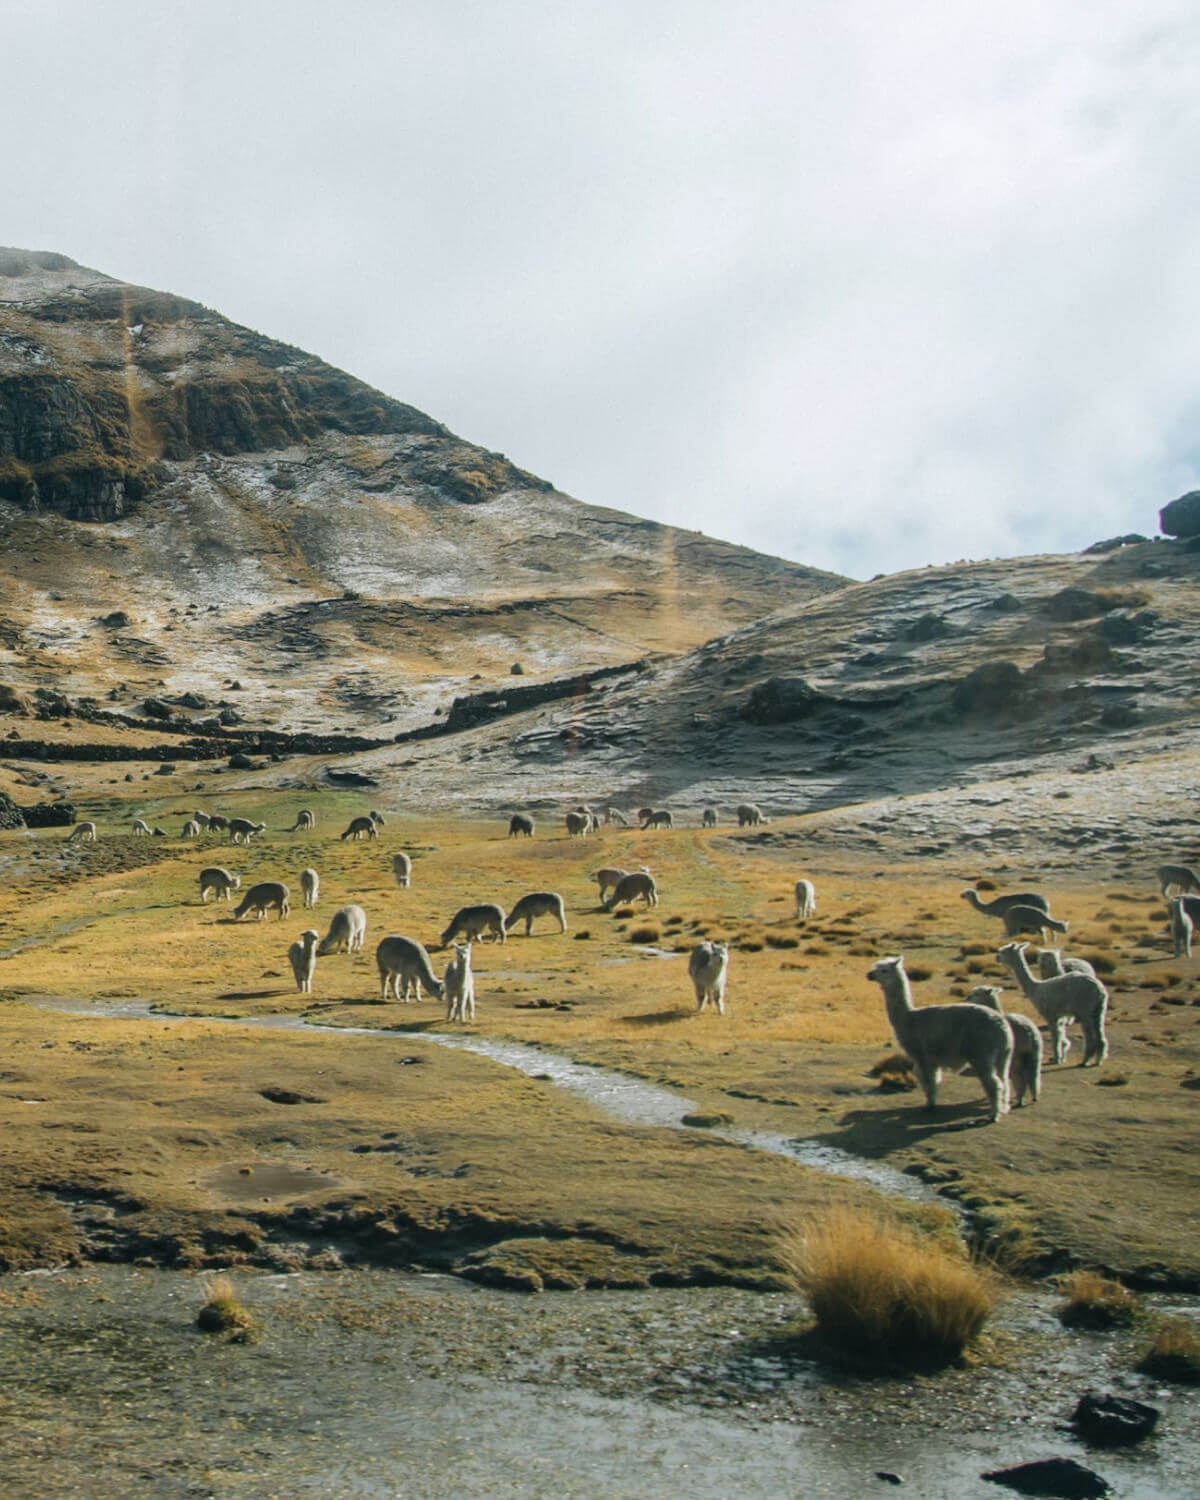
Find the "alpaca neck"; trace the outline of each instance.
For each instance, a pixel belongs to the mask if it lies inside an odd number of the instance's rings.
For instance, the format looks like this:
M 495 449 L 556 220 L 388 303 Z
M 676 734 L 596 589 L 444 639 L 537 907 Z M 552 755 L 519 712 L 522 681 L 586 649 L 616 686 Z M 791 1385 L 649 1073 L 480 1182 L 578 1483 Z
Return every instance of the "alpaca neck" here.
M 1022 952 L 1014 951 L 1009 957 L 1009 964 L 1020 986 L 1027 996 L 1031 995 L 1035 981 Z
M 908 1021 L 914 1013 L 914 1008 L 907 976 L 899 969 L 888 974 L 881 982 L 889 1021 L 898 1035 L 907 1028 Z

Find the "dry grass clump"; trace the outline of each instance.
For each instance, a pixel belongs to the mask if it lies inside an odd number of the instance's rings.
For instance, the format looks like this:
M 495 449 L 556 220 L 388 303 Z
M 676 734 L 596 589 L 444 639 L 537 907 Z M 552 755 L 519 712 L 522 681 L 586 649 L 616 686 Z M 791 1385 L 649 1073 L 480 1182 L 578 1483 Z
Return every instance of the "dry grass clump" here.
M 1065 1326 L 1098 1329 L 1130 1325 L 1140 1312 L 1139 1300 L 1120 1283 L 1091 1270 L 1079 1270 L 1064 1278 L 1061 1284 L 1066 1299 L 1058 1309 L 1058 1317 Z
M 985 892 L 997 890 L 996 883 L 985 877 L 977 880 L 975 883 L 976 890 Z
M 771 933 L 766 935 L 765 942 L 770 948 L 779 950 L 786 949 L 796 949 L 799 945 L 799 940 L 791 935 Z
M 634 916 L 634 907 L 626 905 L 617 908 L 613 914 L 618 919 L 625 920 Z
M 757 935 L 751 934 L 738 939 L 736 945 L 740 951 L 751 952 L 758 952 L 763 951 L 765 944 L 764 939 Z
M 834 1208 L 820 1218 L 785 1233 L 778 1248 L 779 1263 L 795 1289 L 805 1297 L 816 1321 L 816 1332 L 827 1344 L 883 1366 L 932 1367 L 956 1358 L 977 1337 L 996 1303 L 996 1285 L 991 1276 L 966 1258 L 899 1220 L 856 1208 Z
M 643 923 L 631 929 L 629 933 L 629 942 L 637 944 L 651 944 L 656 943 L 662 938 L 662 931 L 657 923 Z
M 916 1079 L 911 1060 L 907 1055 L 901 1052 L 890 1052 L 879 1059 L 868 1071 L 867 1076 L 878 1079 L 881 1091 L 886 1092 L 908 1091 L 917 1088 Z
M 910 980 L 918 982 L 924 982 L 934 978 L 934 971 L 928 967 L 918 964 L 906 965 L 906 971 Z
M 256 1342 L 259 1330 L 254 1319 L 238 1298 L 231 1278 L 222 1273 L 205 1279 L 204 1286 L 205 1301 L 196 1317 L 197 1327 L 206 1332 L 226 1334 L 230 1342 L 239 1343 Z
M 1177 1383 L 1195 1385 L 1200 1384 L 1200 1329 L 1191 1321 L 1182 1317 L 1166 1317 L 1158 1324 L 1152 1342 L 1139 1361 L 1136 1368 L 1143 1373 Z
M 1091 963 L 1097 974 L 1113 974 L 1118 966 L 1118 960 L 1115 954 L 1107 950 L 1091 950 L 1080 955 Z

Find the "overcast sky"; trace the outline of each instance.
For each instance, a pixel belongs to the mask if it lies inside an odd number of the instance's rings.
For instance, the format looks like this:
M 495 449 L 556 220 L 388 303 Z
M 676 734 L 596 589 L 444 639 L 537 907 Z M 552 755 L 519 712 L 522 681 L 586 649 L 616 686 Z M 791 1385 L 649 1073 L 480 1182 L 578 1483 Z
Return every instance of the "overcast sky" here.
M 1200 11 L 1191 0 L 1008 0 L 1004 6 L 892 0 L 460 2 L 456 0 L 204 0 L 3 0 L 5 143 L 0 241 L 62 252 L 116 276 L 194 297 L 247 325 L 315 352 L 585 498 L 860 576 L 955 558 L 1069 549 L 1126 529 L 1153 532 L 1162 502 L 1200 483 Z

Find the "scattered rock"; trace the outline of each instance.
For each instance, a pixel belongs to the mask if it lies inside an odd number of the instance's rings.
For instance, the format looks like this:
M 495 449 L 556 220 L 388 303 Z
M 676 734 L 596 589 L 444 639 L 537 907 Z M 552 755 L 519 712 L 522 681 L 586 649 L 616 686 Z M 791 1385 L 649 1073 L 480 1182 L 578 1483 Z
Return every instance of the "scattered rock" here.
M 151 697 L 144 700 L 142 706 L 143 712 L 148 716 L 160 720 L 170 720 L 173 716 L 173 709 L 160 699 Z
M 1080 1400 L 1070 1420 L 1071 1424 L 1085 1441 L 1096 1446 L 1130 1446 L 1143 1440 L 1154 1431 L 1161 1413 L 1157 1408 L 1145 1403 L 1107 1393 L 1100 1395 L 1089 1391 Z
M 1013 661 L 1001 660 L 986 663 L 970 672 L 955 685 L 952 696 L 953 706 L 958 713 L 1009 711 L 1025 692 L 1025 682 L 1020 669 Z
M 1088 1500 L 1109 1495 L 1110 1487 L 1104 1479 L 1072 1458 L 1052 1458 L 983 1473 L 981 1477 L 986 1481 L 1007 1487 L 1023 1494 L 1038 1496 L 1059 1497 L 1063 1500 Z
M 157 769 L 155 775 L 163 776 L 175 774 L 177 770 L 176 764 L 171 762 L 163 762 Z
M 882 1482 L 898 1486 L 904 1483 L 903 1478 L 898 1474 L 892 1471 L 875 1471 L 875 1477 Z
M 727 1112 L 717 1112 L 695 1112 L 686 1114 L 680 1118 L 683 1125 L 695 1128 L 713 1128 L 733 1124 L 733 1116 Z
M 901 638 L 905 640 L 918 643 L 943 639 L 955 633 L 945 616 L 927 613 L 903 628 Z
M 325 772 L 326 777 L 337 785 L 360 787 L 375 787 L 379 785 L 378 777 L 350 769 L 337 769 L 326 767 Z
M 270 1087 L 259 1091 L 261 1096 L 272 1102 L 285 1105 L 295 1105 L 304 1103 L 321 1104 L 329 1101 L 322 1098 L 311 1096 L 292 1090 L 274 1087 Z
M 251 758 L 243 752 L 236 752 L 228 757 L 228 765 L 230 769 L 241 770 L 252 770 L 257 769 L 256 763 Z
M 1083 555 L 1096 554 L 1103 554 L 1118 550 L 1123 547 L 1147 542 L 1149 538 L 1137 533 L 1131 533 L 1095 542 L 1082 550 Z
M 99 624 L 113 628 L 128 628 L 132 623 L 131 617 L 123 610 L 115 610 L 100 618 Z
M 510 668 L 510 674 L 516 676 L 524 675 L 525 670 L 523 666 L 520 662 L 514 662 Z

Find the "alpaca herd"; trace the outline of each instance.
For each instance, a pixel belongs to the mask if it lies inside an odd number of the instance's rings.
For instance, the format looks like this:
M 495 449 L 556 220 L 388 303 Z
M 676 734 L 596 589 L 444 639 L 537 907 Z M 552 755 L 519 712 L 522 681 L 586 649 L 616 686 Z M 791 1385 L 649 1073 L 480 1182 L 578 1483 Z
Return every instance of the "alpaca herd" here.
M 1048 1033 L 1048 1049 L 1036 1021 L 1003 1008 L 998 986 L 979 985 L 958 1002 L 916 1006 L 902 955 L 878 959 L 865 976 L 879 985 L 895 1040 L 910 1060 L 929 1110 L 936 1110 L 944 1071 L 973 1072 L 983 1089 L 990 1122 L 1041 1096 L 1044 1059 L 1062 1066 L 1071 1047 L 1068 1028 L 1077 1024 L 1083 1036 L 1082 1067 L 1102 1065 L 1109 1055 L 1106 1028 L 1109 994 L 1090 962 L 1047 945 L 1049 934 L 1067 936 L 1070 923 L 1053 915 L 1045 895 L 1026 889 L 984 900 L 974 887 L 960 894 L 977 913 L 1002 924 L 1005 940 L 995 953 Z M 385 936 L 374 950 L 382 1001 L 419 1002 L 423 992 L 445 1003 L 447 1021 L 463 1023 L 475 1020 L 475 976 L 471 966 L 472 943 L 502 944 L 522 923 L 529 938 L 537 918 L 550 918 L 560 935 L 569 931 L 565 902 L 557 891 L 534 891 L 523 895 L 509 911 L 492 901 L 459 907 L 439 936 L 438 947 L 453 950 L 440 980 L 424 945 L 400 933 Z M 364 951 L 368 919 L 362 907 L 350 902 L 334 911 L 326 936 L 309 927 L 289 946 L 288 957 L 299 993 L 312 994 L 318 959 L 340 952 L 352 956 Z M 1200 877 L 1187 865 L 1164 864 L 1154 872 L 1167 908 L 1174 957 L 1190 959 L 1195 925 L 1200 921 Z M 709 940 L 694 945 L 686 964 L 697 1010 L 725 1015 L 731 945 Z M 647 866 L 632 870 L 606 865 L 591 872 L 603 912 L 640 900 L 647 909 L 659 905 L 658 881 Z M 281 880 L 252 883 L 232 909 L 231 920 L 290 916 L 290 890 Z M 244 847 L 267 829 L 264 823 L 195 810 L 184 822 L 182 838 L 194 840 L 215 832 Z M 582 803 L 565 812 L 566 837 L 582 838 L 606 825 L 631 826 L 628 817 L 612 806 L 599 813 Z M 200 900 L 231 903 L 243 884 L 237 872 L 210 864 L 199 871 Z M 386 820 L 375 810 L 351 819 L 340 839 L 376 841 Z M 802 923 L 816 916 L 815 882 L 803 877 L 793 882 L 794 921 Z M 305 910 L 315 909 L 322 893 L 319 872 L 310 865 L 298 875 Z M 643 806 L 636 815 L 641 831 L 675 827 L 671 811 Z M 408 890 L 412 881 L 412 856 L 396 851 L 390 866 L 397 886 Z M 756 827 L 769 821 L 757 806 L 746 803 L 735 809 L 739 828 Z M 533 816 L 514 812 L 508 823 L 508 836 L 534 837 Z M 312 832 L 317 824 L 313 811 L 304 808 L 285 832 Z M 97 824 L 84 820 L 69 834 L 69 842 L 95 842 Z M 138 837 L 166 835 L 139 817 L 131 830 Z M 1042 944 L 1034 972 L 1028 954 L 1030 933 Z M 717 827 L 717 809 L 705 807 L 701 827 Z

